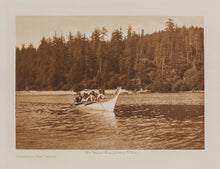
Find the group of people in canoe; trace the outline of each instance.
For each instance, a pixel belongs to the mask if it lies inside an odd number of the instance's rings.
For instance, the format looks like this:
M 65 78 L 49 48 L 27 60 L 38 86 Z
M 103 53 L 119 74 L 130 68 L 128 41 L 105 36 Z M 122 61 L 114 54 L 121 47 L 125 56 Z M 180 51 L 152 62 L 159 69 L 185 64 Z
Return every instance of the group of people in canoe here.
M 104 92 L 105 91 L 101 89 L 100 88 L 99 93 L 94 92 L 96 91 L 92 91 L 89 93 L 85 92 L 81 93 L 82 92 L 77 92 L 77 96 L 75 98 L 75 103 L 89 103 L 93 102 L 100 101 L 100 100 L 105 98 Z

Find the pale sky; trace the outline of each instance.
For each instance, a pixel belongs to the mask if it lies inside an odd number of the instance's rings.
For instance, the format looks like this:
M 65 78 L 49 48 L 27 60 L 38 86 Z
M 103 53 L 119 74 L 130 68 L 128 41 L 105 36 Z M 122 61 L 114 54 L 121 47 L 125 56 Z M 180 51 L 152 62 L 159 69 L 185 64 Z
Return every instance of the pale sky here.
M 173 19 L 176 24 L 180 27 L 184 25 L 187 27 L 194 26 L 200 27 L 204 27 L 204 21 L 203 17 L 199 16 L 176 16 L 178 17 L 170 16 L 16 16 L 16 46 L 21 47 L 23 43 L 27 47 L 31 43 L 36 47 L 38 47 L 43 36 L 47 38 L 51 37 L 52 38 L 56 32 L 59 37 L 62 33 L 67 41 L 67 39 L 69 32 L 72 32 L 74 36 L 78 30 L 89 38 L 94 29 L 100 27 L 98 28 L 106 27 L 108 31 L 108 39 L 112 38 L 111 37 L 111 33 L 116 29 L 121 27 L 123 31 L 125 37 L 127 33 L 128 26 L 131 25 L 133 29 L 136 33 L 141 33 L 141 29 L 144 29 L 145 34 L 149 34 L 159 30 L 163 30 L 165 27 L 165 23 L 169 18 Z

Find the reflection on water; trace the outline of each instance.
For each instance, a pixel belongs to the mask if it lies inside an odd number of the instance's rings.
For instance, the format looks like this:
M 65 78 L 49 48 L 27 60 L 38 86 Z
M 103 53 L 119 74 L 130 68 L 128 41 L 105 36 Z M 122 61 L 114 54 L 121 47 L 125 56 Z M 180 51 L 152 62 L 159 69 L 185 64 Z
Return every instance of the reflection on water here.
M 42 97 L 26 100 L 21 97 L 16 100 L 16 147 L 19 149 L 204 149 L 204 106 L 200 105 L 148 105 L 144 104 L 138 105 L 127 105 L 125 104 L 117 105 L 115 109 L 115 114 L 106 112 L 96 112 L 98 111 L 83 112 L 76 110 L 71 103 L 66 103 L 58 98 L 56 98 L 61 96 L 53 96 L 56 101 L 52 102 L 42 100 Z

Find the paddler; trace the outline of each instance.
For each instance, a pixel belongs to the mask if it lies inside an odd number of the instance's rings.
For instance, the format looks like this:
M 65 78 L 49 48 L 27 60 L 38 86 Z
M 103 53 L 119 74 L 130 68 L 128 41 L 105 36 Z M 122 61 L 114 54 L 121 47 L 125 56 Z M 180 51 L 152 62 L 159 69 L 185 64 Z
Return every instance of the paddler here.
M 97 94 L 93 91 L 91 91 L 89 96 L 86 101 L 89 102 L 95 102 L 97 99 Z
M 104 94 L 104 90 L 100 89 L 99 91 L 99 95 L 98 93 L 97 97 L 98 102 L 100 99 L 104 99 L 105 98 Z
M 78 90 L 77 95 L 75 98 L 75 102 L 77 103 L 81 102 L 83 97 L 82 96 L 80 92 Z

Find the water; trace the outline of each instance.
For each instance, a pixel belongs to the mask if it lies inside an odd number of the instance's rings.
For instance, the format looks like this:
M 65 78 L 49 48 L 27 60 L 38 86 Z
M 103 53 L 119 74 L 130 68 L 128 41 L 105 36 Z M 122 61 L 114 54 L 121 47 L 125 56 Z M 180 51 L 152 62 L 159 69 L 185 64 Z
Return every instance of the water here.
M 176 103 L 172 104 L 164 104 L 167 96 L 174 97 L 172 93 L 167 95 L 159 95 L 154 99 L 156 104 L 151 104 L 145 101 L 149 99 L 149 95 L 120 95 L 114 113 L 100 112 L 93 111 L 87 112 L 83 112 L 76 110 L 72 104 L 73 96 L 69 95 L 49 95 L 45 96 L 27 95 L 16 95 L 16 148 L 19 149 L 110 149 L 114 150 L 123 149 L 138 149 L 142 150 L 149 149 L 204 149 L 204 106 L 203 104 L 204 94 L 188 94 L 190 99 L 194 98 L 198 100 L 196 103 L 190 104 L 191 102 L 185 99 L 183 104 Z M 160 99 L 162 104 L 158 104 L 157 99 Z M 137 105 L 137 97 L 140 100 Z

